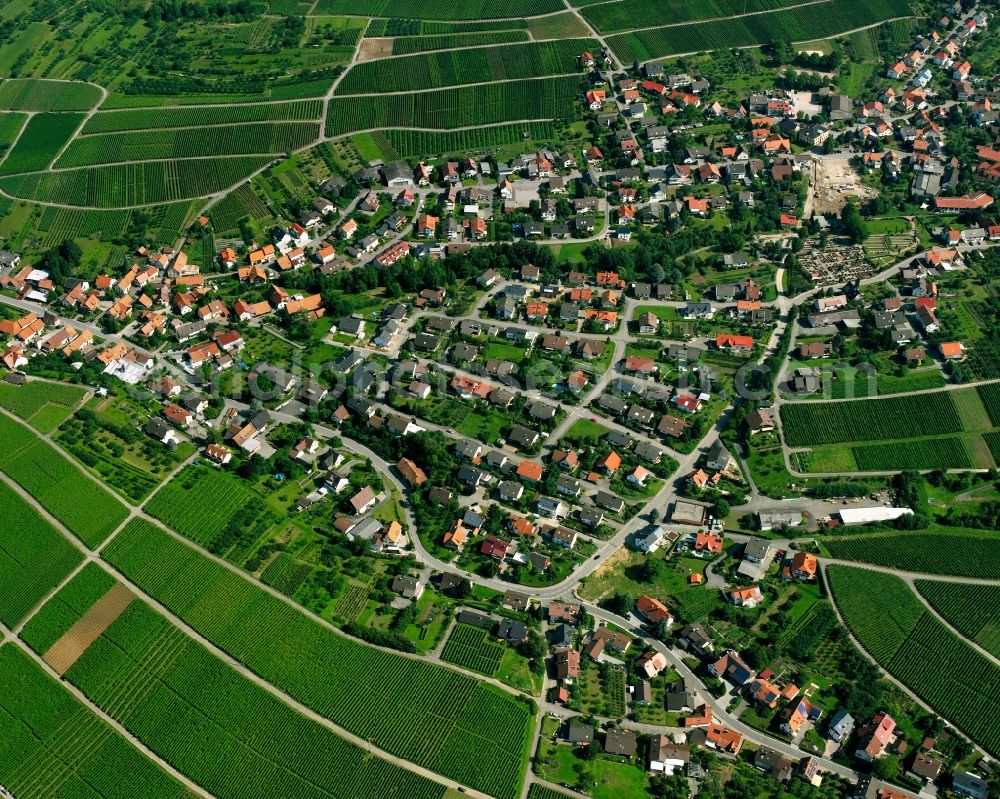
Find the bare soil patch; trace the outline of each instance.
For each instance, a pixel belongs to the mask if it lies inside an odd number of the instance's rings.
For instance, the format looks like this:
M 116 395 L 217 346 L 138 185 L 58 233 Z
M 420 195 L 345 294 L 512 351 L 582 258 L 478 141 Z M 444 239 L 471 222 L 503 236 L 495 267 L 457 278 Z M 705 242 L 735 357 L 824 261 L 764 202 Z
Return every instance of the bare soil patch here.
M 364 38 L 360 43 L 356 61 L 361 62 L 383 58 L 387 57 L 392 55 L 393 45 L 393 38 Z
M 94 641 L 116 621 L 136 597 L 128 588 L 119 583 L 112 588 L 85 613 L 45 654 L 44 660 L 61 675 L 65 674 L 84 653 Z

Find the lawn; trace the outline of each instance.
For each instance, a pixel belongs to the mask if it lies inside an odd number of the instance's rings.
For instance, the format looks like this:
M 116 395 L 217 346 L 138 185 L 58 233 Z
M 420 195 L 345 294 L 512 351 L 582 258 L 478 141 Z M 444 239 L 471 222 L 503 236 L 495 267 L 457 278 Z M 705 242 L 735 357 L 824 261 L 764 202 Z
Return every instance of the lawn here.
M 522 360 L 526 354 L 524 348 L 514 345 L 496 341 L 492 341 L 483 348 L 479 356 L 479 360 L 484 361 L 494 359 L 512 361 L 516 363 Z
M 631 764 L 602 759 L 593 762 L 594 784 L 590 792 L 594 799 L 646 799 L 648 778 L 644 771 Z
M 586 419 L 578 419 L 570 428 L 562 438 L 575 443 L 586 438 L 602 439 L 610 430 L 606 427 L 596 422 Z

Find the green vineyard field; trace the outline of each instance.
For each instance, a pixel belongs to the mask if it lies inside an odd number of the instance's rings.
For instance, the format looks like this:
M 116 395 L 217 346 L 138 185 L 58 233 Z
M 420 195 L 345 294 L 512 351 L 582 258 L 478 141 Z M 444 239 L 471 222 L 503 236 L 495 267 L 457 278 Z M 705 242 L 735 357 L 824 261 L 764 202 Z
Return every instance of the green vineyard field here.
M 523 19 L 506 19 L 490 20 L 482 19 L 474 21 L 457 22 L 433 21 L 414 19 L 395 18 L 373 18 L 364 33 L 365 37 L 395 37 L 425 35 L 440 35 L 460 33 L 502 31 L 516 29 L 526 29 L 527 21 Z
M 35 605 L 63 580 L 82 559 L 83 555 L 71 544 L 26 501 L 5 483 L 0 483 L 0 514 L 4 520 L 0 527 L 0 621 L 12 627 L 31 611 Z
M 831 565 L 827 572 L 835 602 L 853 635 L 883 668 L 994 756 L 1000 751 L 1000 722 L 993 713 L 982 713 L 980 708 L 989 707 L 1000 693 L 1000 668 L 973 649 L 930 614 L 905 582 L 894 575 L 857 568 Z
M 413 127 L 446 131 L 451 128 L 463 126 L 488 125 L 516 120 L 568 118 L 573 114 L 574 102 L 579 93 L 579 80 L 573 77 L 552 80 L 504 82 L 483 87 L 471 87 L 423 93 L 418 95 L 410 94 L 374 96 L 360 104 L 353 98 L 331 98 L 325 135 L 332 136 L 364 130 L 382 130 L 392 127 L 404 128 Z
M 444 787 L 411 773 L 348 742 L 304 716 L 228 666 L 143 603 L 134 601 L 70 669 L 66 677 L 143 743 L 220 799 L 294 796 L 303 799 L 351 799 L 362 795 L 380 799 L 440 799 Z
M 86 393 L 86 389 L 78 386 L 39 381 L 32 381 L 20 387 L 5 383 L 0 384 L 0 406 L 13 413 L 43 433 L 49 433 L 65 419 Z
M 857 0 L 828 0 L 823 3 L 743 17 L 691 23 L 607 36 L 608 44 L 625 64 L 682 54 L 752 46 L 775 41 L 804 41 L 824 38 L 889 19 L 911 15 L 912 11 L 905 0 L 878 0 L 868 3 Z
M 975 466 L 967 443 L 963 438 L 946 438 L 924 439 L 911 442 L 899 443 L 885 443 L 851 447 L 859 471 L 894 471 L 910 469 L 969 468 Z
M 929 574 L 944 574 L 962 577 L 1000 579 L 1000 563 L 996 557 L 998 539 L 988 534 L 964 535 L 942 531 L 929 533 L 910 533 L 875 535 L 855 538 L 843 537 L 823 539 L 823 544 L 834 558 Z
M 22 630 L 21 637 L 36 652 L 43 655 L 73 626 L 86 611 L 116 584 L 116 579 L 96 563 L 91 562 L 40 609 Z
M 213 155 L 280 154 L 306 146 L 319 138 L 320 128 L 319 122 L 275 122 L 226 127 L 187 128 L 104 134 L 80 137 L 74 140 L 59 159 L 55 166 L 60 169 L 130 161 L 199 157 Z
M 814 445 L 886 440 L 962 432 L 962 422 L 949 391 L 913 396 L 906 396 L 838 402 L 787 403 L 781 407 L 780 416 L 785 439 L 789 446 L 798 447 Z
M 460 47 L 470 47 L 494 44 L 529 41 L 527 31 L 497 31 L 495 32 L 477 32 L 450 34 L 431 36 L 398 37 L 393 40 L 392 55 L 406 55 L 421 52 Z
M 0 87 L 0 109 L 38 112 L 79 111 L 89 110 L 100 102 L 102 93 L 99 87 L 92 84 L 29 78 L 31 79 L 8 79 Z
M 492 149 L 524 142 L 526 138 L 539 143 L 554 141 L 556 137 L 555 127 L 549 122 L 529 122 L 525 123 L 472 129 L 463 131 L 442 132 L 389 130 L 384 134 L 389 146 L 402 158 L 409 158 L 452 153 L 461 153 Z
M 599 43 L 589 39 L 571 39 L 559 41 L 518 44 L 422 54 L 364 62 L 356 65 L 349 71 L 337 89 L 338 95 L 357 94 L 369 95 L 374 92 L 389 93 L 438 88 L 463 84 L 531 78 L 578 72 L 579 54 L 585 50 L 597 50 Z
M 953 627 L 996 657 L 1000 658 L 1000 586 L 967 584 L 928 580 L 916 580 L 917 589 L 938 613 Z
M 92 547 L 102 542 L 127 516 L 127 508 L 99 485 L 88 478 L 64 455 L 19 424 L 0 415 L 0 469 L 29 493 L 51 514 L 86 544 Z
M 441 655 L 442 660 L 488 676 L 494 676 L 499 668 L 506 648 L 504 645 L 490 639 L 487 631 L 467 625 L 458 624 L 449 636 Z
M 564 5 L 556 0 L 465 0 L 444 6 L 431 0 L 398 0 L 394 2 L 387 0 L 319 0 L 313 14 L 347 14 L 377 17 L 390 15 L 407 19 L 448 20 L 472 20 L 530 16 L 563 10 Z
M 82 134 L 91 134 L 195 126 L 219 125 L 276 121 L 306 121 L 319 120 L 322 115 L 322 103 L 318 100 L 263 104 L 249 104 L 212 108 L 157 108 L 104 112 L 96 114 L 88 121 L 82 130 Z
M 20 198 L 102 208 L 114 208 L 158 204 L 189 198 L 204 197 L 239 183 L 272 161 L 273 157 L 256 157 L 239 156 L 171 161 L 161 161 L 77 169 L 0 179 L 0 189 Z
M 201 546 L 214 550 L 214 543 L 228 530 L 238 537 L 252 536 L 259 532 L 257 526 L 268 526 L 274 519 L 260 496 L 238 479 L 224 472 L 205 466 L 190 466 L 176 476 L 148 503 L 146 510 L 149 514 Z
M 450 670 L 365 645 L 323 626 L 292 605 L 273 596 L 252 581 L 208 560 L 202 554 L 144 522 L 131 523 L 105 550 L 104 556 L 140 587 L 241 663 L 338 725 L 394 755 L 433 770 L 500 799 L 516 798 L 528 749 L 533 714 L 528 705 L 513 696 Z
M 670 0 L 660 3 L 651 3 L 647 0 L 615 0 L 607 2 L 600 1 L 583 7 L 582 15 L 596 30 L 603 34 L 615 33 L 640 28 L 649 28 L 698 20 L 723 19 L 736 15 L 775 10 L 798 3 L 802 0 L 714 0 L 692 4 L 683 0 Z
M 163 771 L 110 726 L 95 715 L 12 643 L 0 647 L 0 749 L 0 772 L 5 787 L 19 799 L 45 799 L 49 797 L 78 797 L 90 799 L 127 799 L 140 796 L 144 799 L 194 799 L 195 795 Z
M 30 119 L 16 143 L 0 166 L 0 174 L 4 175 L 41 170 L 47 168 L 76 130 L 84 118 L 84 114 L 56 113 L 40 113 Z

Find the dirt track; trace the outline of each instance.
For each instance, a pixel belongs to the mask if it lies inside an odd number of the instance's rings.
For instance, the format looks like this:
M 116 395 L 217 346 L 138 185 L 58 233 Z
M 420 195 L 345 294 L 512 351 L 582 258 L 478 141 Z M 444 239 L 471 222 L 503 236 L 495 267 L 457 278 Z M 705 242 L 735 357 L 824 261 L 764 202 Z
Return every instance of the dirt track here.
M 65 674 L 97 638 L 114 623 L 136 597 L 127 587 L 119 583 L 112 588 L 87 611 L 45 654 L 44 660 L 61 675 Z

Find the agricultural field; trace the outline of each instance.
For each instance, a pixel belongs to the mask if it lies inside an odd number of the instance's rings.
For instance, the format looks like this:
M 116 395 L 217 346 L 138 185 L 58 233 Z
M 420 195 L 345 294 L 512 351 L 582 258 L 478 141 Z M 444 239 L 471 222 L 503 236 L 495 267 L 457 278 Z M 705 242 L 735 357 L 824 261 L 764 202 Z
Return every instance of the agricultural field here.
M 270 218 L 272 214 L 262 200 L 249 185 L 244 184 L 240 186 L 211 208 L 208 214 L 216 231 L 221 232 L 236 230 L 241 220 L 250 219 L 255 221 Z
M 0 145 L 5 151 L 16 140 L 27 119 L 27 115 L 23 113 L 13 112 L 4 112 L 0 114 Z
M 386 15 L 388 11 L 396 18 L 422 20 L 465 20 L 492 19 L 536 15 L 562 10 L 564 6 L 556 0 L 466 0 L 444 7 L 430 0 L 403 0 L 391 3 L 387 0 L 365 0 L 360 4 L 351 0 L 319 0 L 313 14 L 350 14 L 377 17 Z
M 319 120 L 322 115 L 322 103 L 318 100 L 241 105 L 212 108 L 164 108 L 102 112 L 93 115 L 81 131 L 81 135 L 194 126 L 222 125 L 279 121 L 308 121 Z
M 528 41 L 528 36 L 526 31 L 508 31 L 480 32 L 445 34 L 433 36 L 422 36 L 400 37 L 393 39 L 392 48 L 392 55 L 406 55 L 421 52 L 460 47 L 468 47 Z
M 489 676 L 494 676 L 499 668 L 507 647 L 491 639 L 486 631 L 469 625 L 457 624 L 451 633 L 442 652 L 441 659 L 452 664 Z
M 792 454 L 801 470 L 810 472 L 897 471 L 906 469 L 991 468 L 998 464 L 989 444 L 995 434 L 988 432 L 993 425 L 981 395 L 975 389 L 967 388 L 914 395 L 839 402 L 811 402 L 785 403 L 780 413 L 786 442 L 793 447 L 812 447 L 809 451 Z
M 434 665 L 369 647 L 323 626 L 294 606 L 270 594 L 250 580 L 212 562 L 191 547 L 143 522 L 132 522 L 105 550 L 104 556 L 136 584 L 246 666 L 335 723 L 392 754 L 428 768 L 501 799 L 516 797 L 528 752 L 533 713 L 522 699 Z M 226 596 L 225 613 L 220 613 L 219 596 Z
M 571 39 L 560 41 L 517 44 L 430 53 L 358 63 L 347 74 L 337 89 L 338 95 L 402 92 L 492 81 L 514 80 L 572 73 L 577 72 L 579 55 L 583 50 L 597 50 L 599 43 L 591 39 Z
M 13 644 L 0 646 L 0 726 L 5 731 L 0 743 L 0 773 L 5 787 L 19 799 L 48 799 L 52 797 L 88 797 L 92 799 L 126 799 L 140 795 L 146 799 L 194 799 L 195 795 L 151 761 L 109 725 L 99 718 Z
M 992 383 L 984 385 L 977 386 L 976 390 L 990 421 L 994 427 L 1000 427 L 1000 383 Z
M 85 478 L 79 469 L 65 456 L 47 443 L 35 437 L 26 427 L 0 416 L 0 469 L 29 493 L 50 513 L 88 546 L 93 547 L 102 542 L 127 516 L 126 507 L 95 482 Z
M 136 218 L 136 212 L 130 209 L 114 210 L 94 210 L 48 206 L 44 210 L 37 224 L 38 242 L 37 246 L 46 248 L 58 244 L 67 239 L 89 239 L 82 246 L 93 248 L 93 241 L 114 242 L 121 241 Z M 142 217 L 146 222 L 146 230 L 149 242 L 173 243 L 192 217 L 194 210 L 191 201 L 183 201 L 143 209 Z M 126 254 L 122 252 L 121 257 L 113 265 L 117 267 Z M 194 206 L 200 205 L 200 201 L 194 200 Z
M 117 208 L 171 202 L 182 199 L 207 196 L 240 183 L 273 160 L 273 156 L 234 156 L 212 158 L 160 161 L 76 169 L 0 178 L 0 188 L 11 195 L 31 200 L 58 201 L 64 204 L 110 208 Z
M 91 562 L 54 596 L 47 601 L 22 630 L 21 637 L 37 654 L 43 655 L 71 628 L 88 609 L 116 585 L 116 579 L 97 563 Z
M 996 559 L 997 538 L 988 532 L 971 531 L 967 533 L 949 532 L 947 528 L 939 528 L 932 532 L 894 533 L 853 537 L 841 536 L 821 539 L 822 544 L 833 558 L 858 562 L 932 575 L 941 574 L 974 578 L 1000 579 L 1000 562 Z
M 27 502 L 5 483 L 0 483 L 0 516 L 4 521 L 0 528 L 0 621 L 12 627 L 31 611 L 40 600 L 63 580 L 82 559 L 82 554 L 53 527 Z
M 1000 668 L 982 656 L 930 614 L 903 580 L 893 575 L 856 568 L 833 565 L 826 570 L 835 602 L 853 635 L 881 666 L 991 754 L 1000 753 L 1000 722 L 991 714 L 979 712 L 980 707 L 991 706 L 992 698 L 1000 694 Z
M 752 0 L 746 3 L 739 0 L 711 0 L 707 2 L 694 4 L 680 0 L 673 0 L 660 4 L 651 4 L 642 0 L 613 0 L 609 2 L 600 1 L 584 6 L 580 14 L 600 33 L 605 34 L 631 30 L 638 27 L 647 28 L 706 19 L 722 19 L 736 15 L 775 10 L 796 4 L 801 0 Z
M 928 438 L 905 444 L 887 443 L 859 446 L 850 448 L 858 468 L 862 471 L 891 471 L 915 468 L 919 469 L 940 468 L 969 468 L 980 465 L 974 462 L 972 453 L 966 439 L 954 438 Z
M 6 175 L 46 169 L 73 135 L 84 119 L 84 114 L 66 113 L 41 113 L 34 116 L 29 120 L 17 142 L 0 165 L 0 174 Z
M 566 794 L 549 788 L 537 783 L 533 783 L 530 788 L 527 799 L 565 799 Z
M 510 121 L 570 117 L 579 91 L 579 78 L 569 77 L 552 80 L 504 82 L 484 87 L 472 87 L 428 92 L 420 94 L 374 95 L 365 103 L 358 103 L 355 99 L 334 97 L 329 104 L 326 131 L 327 137 L 355 131 L 413 127 L 445 131 L 458 127 L 496 124 Z M 471 135 L 484 135 L 479 131 L 469 131 Z M 457 136 L 461 132 L 451 132 L 448 136 Z
M 310 799 L 345 798 L 363 795 L 389 799 L 439 799 L 445 788 L 372 755 L 310 720 L 229 667 L 142 602 L 134 602 L 87 650 L 69 671 L 66 678 L 150 748 L 220 799 L 235 799 L 248 796 L 296 796 Z
M 40 79 L 7 79 L 0 87 L 0 109 L 7 110 L 38 112 L 88 111 L 101 101 L 103 93 L 99 87 L 93 84 L 76 82 L 72 83 Z
M 863 3 L 858 0 L 828 0 L 805 7 L 777 10 L 740 18 L 725 18 L 704 22 L 694 22 L 608 36 L 606 40 L 622 62 L 629 63 L 685 54 L 756 45 L 774 41 L 802 41 L 830 37 L 843 32 L 893 18 L 910 16 L 912 12 L 906 0 L 877 0 L 871 3 Z
M 963 426 L 951 392 L 939 392 L 920 395 L 826 403 L 822 402 L 797 403 L 783 405 L 780 412 L 782 427 L 787 444 L 792 447 L 912 438 L 922 435 L 939 435 L 962 432 Z M 906 427 L 901 427 L 900 420 L 906 420 Z
M 214 468 L 202 465 L 189 467 L 175 477 L 151 500 L 146 509 L 149 514 L 196 543 L 217 554 L 223 554 L 237 542 L 254 539 L 265 531 L 276 519 L 264 503 L 263 498 L 235 476 Z
M 504 31 L 514 29 L 525 29 L 528 23 L 526 20 L 509 18 L 492 20 L 484 19 L 474 21 L 452 22 L 438 21 L 405 18 L 393 18 L 375 18 L 370 21 L 364 34 L 365 37 L 396 37 L 426 35 L 430 36 L 447 34 L 492 31 Z
M 978 585 L 919 579 L 916 583 L 917 590 L 942 617 L 957 630 L 995 656 L 1000 658 L 1000 585 Z
M 391 149 L 401 158 L 410 158 L 438 154 L 461 153 L 479 150 L 488 150 L 511 145 L 530 143 L 540 144 L 555 141 L 558 136 L 551 122 L 529 122 L 520 124 L 504 125 L 460 131 L 436 132 L 389 130 L 384 133 L 385 140 Z
M 86 389 L 78 386 L 35 380 L 19 386 L 4 383 L 0 384 L 0 406 L 13 413 L 43 434 L 50 433 L 64 421 L 86 394 Z
M 263 122 L 248 125 L 167 129 L 81 136 L 75 139 L 55 164 L 58 169 L 154 159 L 175 159 L 220 155 L 279 154 L 300 149 L 312 143 L 320 136 L 319 122 Z

